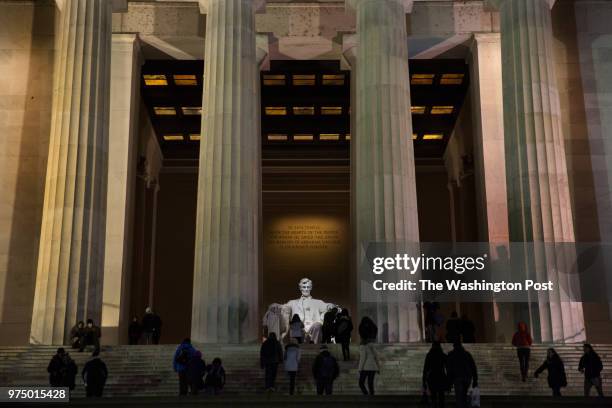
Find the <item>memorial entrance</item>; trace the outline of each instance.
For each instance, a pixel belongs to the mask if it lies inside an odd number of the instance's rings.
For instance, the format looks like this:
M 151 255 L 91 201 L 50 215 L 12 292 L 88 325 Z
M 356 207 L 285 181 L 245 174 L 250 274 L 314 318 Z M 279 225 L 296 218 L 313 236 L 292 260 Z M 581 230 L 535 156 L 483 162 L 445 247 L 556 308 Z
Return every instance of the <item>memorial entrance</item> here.
M 354 314 L 357 310 L 357 285 L 351 213 L 351 72 L 338 61 L 273 61 L 261 73 L 261 155 L 262 187 L 259 308 L 262 315 L 272 303 L 285 303 L 298 295 L 297 282 L 306 277 L 313 281 L 313 296 L 346 307 Z M 143 305 L 151 304 L 161 316 L 173 316 L 165 321 L 162 342 L 178 341 L 190 332 L 193 295 L 194 245 L 200 140 L 202 104 L 202 61 L 149 60 L 142 67 L 142 94 L 144 103 L 141 121 L 141 156 L 136 191 L 133 274 L 130 290 L 130 315 L 142 315 Z M 420 237 L 423 242 L 476 240 L 475 193 L 471 158 L 470 109 L 462 109 L 468 86 L 467 67 L 463 60 L 417 60 L 410 62 L 413 135 L 416 167 Z M 161 158 L 158 180 L 149 180 L 146 175 L 156 154 Z M 452 166 L 461 166 L 464 178 L 460 190 L 450 181 Z M 446 315 L 458 305 L 443 305 Z M 155 142 L 147 144 L 147 134 L 153 135 Z

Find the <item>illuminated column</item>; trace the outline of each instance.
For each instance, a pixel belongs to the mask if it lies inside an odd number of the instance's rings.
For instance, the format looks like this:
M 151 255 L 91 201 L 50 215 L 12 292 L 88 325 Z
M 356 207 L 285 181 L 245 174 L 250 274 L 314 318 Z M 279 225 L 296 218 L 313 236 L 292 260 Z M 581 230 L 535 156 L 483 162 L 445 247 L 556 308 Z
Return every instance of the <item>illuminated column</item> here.
M 94 0 L 64 0 L 61 5 L 61 21 L 57 40 L 51 130 L 36 283 L 30 341 L 35 344 L 63 344 L 71 327 L 77 320 L 91 318 L 99 324 L 101 317 L 105 230 L 108 136 L 110 54 L 111 40 L 111 2 Z
M 357 17 L 357 28 L 354 73 L 354 104 L 352 109 L 354 128 L 351 142 L 354 182 L 353 203 L 358 262 L 360 264 L 367 244 L 373 242 L 397 243 L 402 242 L 418 242 L 419 234 L 410 106 L 410 90 L 406 22 L 406 12 L 410 10 L 413 1 L 397 0 L 347 0 L 347 5 L 355 10 Z M 413 303 L 382 301 L 375 308 L 363 304 L 360 313 L 375 318 L 379 328 L 379 339 L 392 342 L 417 341 L 421 339 L 419 316 L 419 306 Z
M 192 339 L 199 342 L 222 343 L 243 343 L 257 341 L 260 317 L 258 312 L 259 294 L 259 252 L 261 181 L 261 141 L 259 133 L 259 70 L 257 56 L 255 25 L 255 13 L 265 2 L 246 0 L 205 0 L 200 3 L 206 15 L 205 70 L 198 192 L 192 320 Z
M 132 268 L 133 219 L 136 161 L 137 157 L 140 75 L 141 58 L 139 40 L 137 34 L 112 34 L 112 42 L 109 125 L 108 171 L 105 259 L 103 287 L 102 327 L 105 344 L 116 344 L 127 341 L 127 326 L 130 322 L 129 311 L 129 285 Z
M 555 270 L 566 267 L 569 260 L 559 256 L 550 250 L 550 244 L 575 242 L 565 151 L 560 119 L 560 107 L 554 62 L 550 7 L 555 3 L 550 0 L 496 0 L 501 19 L 502 57 L 506 163 L 508 183 L 509 232 L 511 241 L 533 242 L 537 245 L 532 262 L 539 278 L 557 281 L 568 277 L 556 276 Z M 548 295 L 541 295 L 530 309 L 532 328 L 540 341 L 580 341 L 584 339 L 584 323 L 581 303 L 563 301 L 557 291 Z M 576 286 L 578 282 L 568 282 L 568 286 Z

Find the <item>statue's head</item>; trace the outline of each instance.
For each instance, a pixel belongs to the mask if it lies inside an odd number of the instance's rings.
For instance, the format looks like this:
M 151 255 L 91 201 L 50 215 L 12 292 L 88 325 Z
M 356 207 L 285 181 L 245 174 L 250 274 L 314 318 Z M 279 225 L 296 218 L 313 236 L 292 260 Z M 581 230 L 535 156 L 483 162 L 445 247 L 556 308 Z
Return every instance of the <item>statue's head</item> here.
M 299 281 L 299 285 L 298 285 L 301 292 L 302 296 L 310 296 L 310 295 L 313 285 L 311 280 L 307 278 L 304 278 Z

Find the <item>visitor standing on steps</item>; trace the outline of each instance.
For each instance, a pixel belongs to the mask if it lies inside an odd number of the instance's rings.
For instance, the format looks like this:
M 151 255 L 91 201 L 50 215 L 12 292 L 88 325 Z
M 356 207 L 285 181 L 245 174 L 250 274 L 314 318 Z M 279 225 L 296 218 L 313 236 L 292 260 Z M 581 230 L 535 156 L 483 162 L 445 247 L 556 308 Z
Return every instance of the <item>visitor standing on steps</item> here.
M 439 342 L 433 342 L 430 350 L 426 356 L 423 369 L 423 375 L 422 379 L 423 383 L 423 390 L 428 391 L 431 398 L 431 404 L 432 408 L 444 408 L 445 402 L 445 393 L 449 388 L 449 382 L 447 374 L 447 356 L 444 352 Z
M 189 338 L 185 338 L 177 348 L 174 354 L 173 361 L 173 370 L 177 373 L 179 381 L 179 395 L 186 395 L 188 391 L 187 366 L 188 363 L 194 355 L 196 350 L 193 347 Z
M 378 333 L 378 329 L 377 326 L 371 318 L 367 316 L 364 316 L 361 321 L 358 328 L 359 335 L 362 343 L 372 341 L 376 341 Z
M 518 325 L 518 331 L 514 335 L 512 341 L 512 345 L 517 348 L 517 355 L 519 362 L 521 377 L 522 381 L 525 382 L 527 378 L 528 374 L 530 355 L 530 348 L 533 342 L 530 334 L 527 328 L 527 324 L 521 321 Z
M 322 329 L 322 344 L 328 344 L 332 342 L 332 337 L 334 337 L 334 324 L 338 314 L 338 308 L 330 308 L 324 315 Z
M 339 367 L 337 361 L 330 353 L 326 345 L 322 345 L 320 348 L 321 351 L 315 359 L 312 370 L 316 385 L 317 395 L 333 395 L 333 383 L 337 378 L 339 374 Z
M 277 374 L 278 366 L 283 360 L 283 352 L 281 344 L 277 339 L 276 333 L 271 332 L 263 343 L 260 349 L 260 367 L 265 370 L 265 390 L 269 392 L 275 391 L 275 383 Z
M 579 371 L 584 374 L 585 379 L 584 382 L 584 394 L 586 397 L 590 396 L 590 391 L 593 385 L 596 389 L 598 396 L 603 398 L 603 394 L 601 374 L 603 370 L 603 364 L 599 356 L 590 344 L 586 343 L 583 347 L 584 353 L 579 362 Z
M 458 341 L 460 341 L 460 325 L 461 323 L 459 319 L 456 311 L 452 311 L 450 318 L 446 321 L 446 342 L 453 344 Z
M 340 343 L 342 348 L 343 360 L 348 362 L 350 359 L 350 347 L 351 335 L 353 328 L 353 324 L 347 309 L 342 309 L 337 318 L 335 324 L 335 337 L 336 343 Z
M 142 321 L 142 329 L 144 334 L 145 340 L 145 344 L 149 345 L 152 344 L 158 345 L 161 335 L 162 320 L 161 320 L 160 316 L 153 312 L 152 307 L 147 307 L 144 314 Z
M 458 408 L 468 408 L 470 404 L 468 402 L 468 392 L 471 383 L 473 388 L 478 388 L 478 377 L 476 364 L 471 354 L 465 350 L 463 346 L 460 342 L 456 342 L 453 346 L 453 350 L 448 354 L 447 361 L 447 370 L 450 383 L 453 385 Z
M 285 370 L 288 374 L 290 382 L 289 389 L 289 394 L 293 395 L 295 391 L 295 386 L 297 373 L 299 368 L 299 364 L 301 356 L 300 346 L 296 341 L 292 339 L 290 343 L 286 345 L 285 349 L 284 358 L 284 366 Z
M 295 339 L 297 343 L 302 344 L 304 339 L 305 332 L 304 331 L 304 324 L 298 315 L 294 314 L 291 320 L 289 330 L 290 334 L 290 338 Z
M 567 379 L 564 364 L 560 357 L 554 349 L 550 347 L 547 351 L 547 357 L 543 363 L 534 373 L 534 377 L 537 378 L 544 370 L 548 371 L 547 381 L 549 386 L 552 390 L 553 397 L 560 397 L 561 395 L 560 389 L 567 386 Z
M 375 375 L 380 372 L 380 368 L 381 366 L 378 355 L 374 347 L 374 342 L 367 342 L 360 345 L 360 355 L 358 367 L 359 373 L 359 387 L 364 395 L 375 395 L 374 384 Z M 365 385 L 366 379 L 368 387 L 367 390 Z
M 92 359 L 87 362 L 83 369 L 82 376 L 86 389 L 86 397 L 102 397 L 104 387 L 108 377 L 108 371 L 106 365 L 99 356 L 99 350 L 95 349 L 92 355 Z
M 138 317 L 134 316 L 128 328 L 128 334 L 129 344 L 132 345 L 137 345 L 139 342 L 142 335 L 142 326 L 139 321 Z

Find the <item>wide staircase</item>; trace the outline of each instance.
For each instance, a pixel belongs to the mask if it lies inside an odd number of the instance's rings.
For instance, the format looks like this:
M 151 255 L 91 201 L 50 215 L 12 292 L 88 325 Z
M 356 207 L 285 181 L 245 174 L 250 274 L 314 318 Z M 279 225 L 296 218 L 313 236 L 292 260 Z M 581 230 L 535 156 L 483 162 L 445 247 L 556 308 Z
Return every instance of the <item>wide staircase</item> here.
M 175 345 L 153 346 L 103 346 L 101 356 L 108 366 L 109 377 L 104 396 L 119 398 L 134 397 L 174 397 L 178 390 L 178 380 L 172 369 L 172 361 Z M 481 393 L 486 396 L 550 396 L 545 373 L 537 380 L 532 377 L 533 370 L 543 361 L 548 346 L 541 345 L 533 346 L 529 380 L 525 383 L 520 381 L 518 365 L 514 348 L 508 345 L 496 344 L 474 344 L 465 346 L 473 355 L 478 367 Z M 377 380 L 377 390 L 380 395 L 397 396 L 418 396 L 421 392 L 422 365 L 429 346 L 425 344 L 396 345 L 377 345 L 383 366 Z M 227 373 L 226 397 L 263 394 L 263 372 L 259 367 L 259 347 L 255 345 L 194 345 L 202 351 L 207 364 L 215 357 L 221 357 Z M 57 348 L 52 346 L 25 346 L 21 347 L 0 347 L 0 386 L 48 385 L 47 364 Z M 583 394 L 583 378 L 576 368 L 583 350 L 580 345 L 560 345 L 555 347 L 564 361 L 568 377 L 568 386 L 562 393 L 567 396 L 579 396 Z M 331 344 L 330 351 L 339 359 L 341 374 L 334 387 L 335 394 L 346 395 L 359 394 L 357 379 L 358 346 L 352 347 L 352 361 L 343 363 L 339 346 Z M 302 359 L 297 381 L 297 394 L 314 395 L 314 386 L 311 371 L 312 363 L 318 351 L 317 345 L 302 346 Z M 604 392 L 608 395 L 612 394 L 612 345 L 594 345 L 604 363 Z M 75 351 L 71 353 L 79 368 L 77 387 L 72 397 L 78 398 L 85 396 L 79 372 L 91 354 L 87 352 L 80 353 Z M 287 393 L 288 382 L 284 371 L 279 367 L 277 395 Z M 452 346 L 445 344 L 444 348 L 447 352 Z

